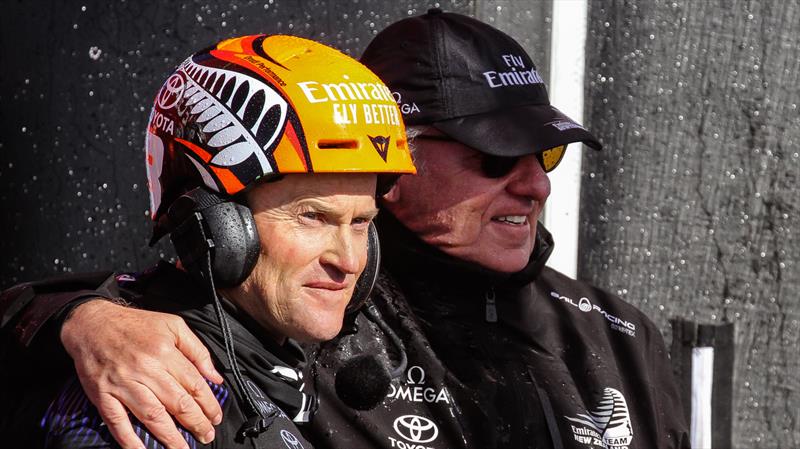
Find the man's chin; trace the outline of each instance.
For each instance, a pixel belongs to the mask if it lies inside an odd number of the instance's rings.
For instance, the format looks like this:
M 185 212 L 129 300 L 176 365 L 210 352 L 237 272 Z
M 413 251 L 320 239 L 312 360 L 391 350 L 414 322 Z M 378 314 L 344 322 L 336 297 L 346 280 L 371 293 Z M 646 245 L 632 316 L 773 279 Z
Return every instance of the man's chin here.
M 342 329 L 343 321 L 343 315 L 338 320 L 324 323 L 317 322 L 312 326 L 306 327 L 300 332 L 296 333 L 293 337 L 294 340 L 304 343 L 318 343 L 331 340 L 337 336 Z
M 303 343 L 320 343 L 332 340 L 338 335 L 341 330 L 341 326 L 339 326 L 336 331 L 323 333 L 308 334 L 304 339 L 296 339 Z
M 514 273 L 520 271 L 526 267 L 530 259 L 531 251 L 526 248 L 517 248 L 513 249 L 501 248 L 494 249 L 490 251 L 484 251 L 466 260 L 476 263 L 484 268 L 494 271 L 504 273 Z
M 516 260 L 508 261 L 493 261 L 487 264 L 482 264 L 482 266 L 491 270 L 503 273 L 515 273 L 520 271 L 526 267 L 529 260 L 526 258 L 523 263 Z

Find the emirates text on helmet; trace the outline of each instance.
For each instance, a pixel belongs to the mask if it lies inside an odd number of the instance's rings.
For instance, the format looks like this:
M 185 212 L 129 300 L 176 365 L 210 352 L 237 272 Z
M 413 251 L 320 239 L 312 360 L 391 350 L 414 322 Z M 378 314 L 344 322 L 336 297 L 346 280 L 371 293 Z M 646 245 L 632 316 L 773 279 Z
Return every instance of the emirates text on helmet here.
M 387 87 L 379 83 L 356 83 L 352 82 L 330 83 L 320 83 L 315 81 L 299 82 L 297 84 L 301 89 L 310 103 L 315 103 L 331 101 L 365 101 L 376 100 L 394 103 L 394 99 L 391 93 Z
M 310 103 L 316 103 L 331 102 L 333 121 L 338 124 L 382 124 L 399 125 L 401 122 L 394 98 L 387 87 L 379 83 L 346 82 L 338 83 L 321 83 L 314 81 L 296 83 Z M 361 108 L 351 102 L 361 102 Z M 389 104 L 379 104 L 374 101 L 384 102 Z

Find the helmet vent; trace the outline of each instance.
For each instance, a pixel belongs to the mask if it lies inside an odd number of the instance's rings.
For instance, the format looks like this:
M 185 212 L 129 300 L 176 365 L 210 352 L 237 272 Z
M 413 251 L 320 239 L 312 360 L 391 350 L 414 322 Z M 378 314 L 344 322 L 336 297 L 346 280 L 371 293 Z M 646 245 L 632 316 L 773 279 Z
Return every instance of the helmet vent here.
M 321 140 L 317 142 L 318 149 L 358 149 L 359 143 L 357 140 Z

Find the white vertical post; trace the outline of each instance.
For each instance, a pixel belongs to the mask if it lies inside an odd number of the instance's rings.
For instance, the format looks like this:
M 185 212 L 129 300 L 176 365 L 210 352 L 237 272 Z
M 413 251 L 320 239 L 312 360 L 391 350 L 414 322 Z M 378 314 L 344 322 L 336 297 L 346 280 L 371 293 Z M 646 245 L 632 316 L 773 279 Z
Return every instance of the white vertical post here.
M 551 103 L 567 115 L 580 123 L 583 123 L 584 91 L 585 49 L 588 4 L 586 0 L 553 0 L 550 72 L 549 90 Z M 552 192 L 545 208 L 544 224 L 553 235 L 555 242 L 555 249 L 548 262 L 549 266 L 574 279 L 577 275 L 577 263 L 581 165 L 583 145 L 579 143 L 570 144 L 561 164 L 550 174 Z
M 714 347 L 697 347 L 692 349 L 691 399 L 691 410 L 690 437 L 691 447 L 695 449 L 712 449 L 712 392 L 714 364 Z

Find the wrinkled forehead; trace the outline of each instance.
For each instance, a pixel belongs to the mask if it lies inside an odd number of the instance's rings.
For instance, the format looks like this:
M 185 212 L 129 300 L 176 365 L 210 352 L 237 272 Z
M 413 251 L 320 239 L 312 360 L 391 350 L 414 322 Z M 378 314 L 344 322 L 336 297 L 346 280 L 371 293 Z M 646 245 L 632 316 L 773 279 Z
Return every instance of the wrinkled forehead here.
M 247 203 L 252 207 L 258 205 L 278 206 L 284 204 L 301 201 L 338 202 L 358 202 L 368 204 L 374 204 L 376 192 L 377 175 L 373 173 L 304 173 L 302 174 L 289 174 L 276 178 L 268 179 L 258 183 L 246 192 Z

